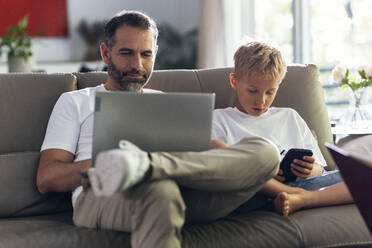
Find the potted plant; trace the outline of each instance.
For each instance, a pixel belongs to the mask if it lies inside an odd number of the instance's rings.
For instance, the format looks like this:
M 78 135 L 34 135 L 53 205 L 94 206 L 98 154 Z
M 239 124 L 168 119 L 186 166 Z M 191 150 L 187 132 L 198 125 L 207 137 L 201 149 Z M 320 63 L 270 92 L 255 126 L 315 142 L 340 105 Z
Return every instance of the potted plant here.
M 6 51 L 7 55 L 8 66 L 9 72 L 32 72 L 32 60 L 31 41 L 30 37 L 27 32 L 28 18 L 28 14 L 19 21 L 17 26 L 9 26 L 5 34 L 0 41 L 0 53 Z
M 332 76 L 331 81 L 339 84 L 340 88 L 344 89 L 348 89 L 350 98 L 349 103 L 349 108 L 341 118 L 339 122 L 345 124 L 357 129 L 362 128 L 367 128 L 370 124 L 368 109 L 369 95 L 370 91 L 369 87 L 372 86 L 372 65 L 365 65 L 359 66 L 354 72 L 345 66 L 340 64 L 335 67 L 332 71 Z

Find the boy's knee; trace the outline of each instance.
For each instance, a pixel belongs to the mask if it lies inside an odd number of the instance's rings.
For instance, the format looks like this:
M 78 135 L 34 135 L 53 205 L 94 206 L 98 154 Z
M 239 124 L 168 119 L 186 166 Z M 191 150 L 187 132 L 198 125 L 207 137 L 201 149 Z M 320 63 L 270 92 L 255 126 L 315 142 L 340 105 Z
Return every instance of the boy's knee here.
M 269 179 L 276 176 L 278 172 L 279 168 L 280 160 L 280 155 L 278 150 L 276 146 L 271 142 L 265 139 L 262 139 L 261 142 L 258 155 L 258 161 L 259 165 L 263 168 L 265 168 L 268 173 L 268 179 Z
M 250 147 L 247 149 L 252 150 L 254 163 L 256 167 L 261 169 L 262 176 L 267 180 L 273 177 L 278 173 L 280 161 L 280 155 L 278 150 L 274 143 L 273 144 L 270 140 L 259 137 L 252 137 L 241 140 L 240 144 L 250 144 Z M 252 156 L 252 154 L 249 155 Z

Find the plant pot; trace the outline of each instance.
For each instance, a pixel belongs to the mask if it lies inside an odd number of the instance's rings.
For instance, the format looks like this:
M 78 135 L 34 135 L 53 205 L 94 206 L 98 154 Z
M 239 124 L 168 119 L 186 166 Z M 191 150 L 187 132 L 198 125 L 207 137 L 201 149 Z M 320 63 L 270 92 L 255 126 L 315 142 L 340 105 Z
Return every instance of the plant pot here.
M 34 62 L 33 57 L 23 58 L 25 57 L 10 57 L 8 60 L 8 71 L 11 72 L 32 72 L 33 66 L 34 66 Z

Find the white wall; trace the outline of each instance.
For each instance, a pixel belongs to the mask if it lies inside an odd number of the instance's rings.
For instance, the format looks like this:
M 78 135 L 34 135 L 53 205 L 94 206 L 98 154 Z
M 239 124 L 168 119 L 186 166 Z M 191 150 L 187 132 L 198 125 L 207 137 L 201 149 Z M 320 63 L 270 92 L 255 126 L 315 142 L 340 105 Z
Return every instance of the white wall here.
M 143 11 L 153 18 L 159 24 L 166 22 L 183 32 L 197 27 L 199 22 L 199 0 L 67 0 L 69 33 L 69 37 L 64 39 L 49 38 L 35 39 L 33 41 L 32 47 L 36 61 L 79 61 L 83 59 L 85 52 L 85 43 L 80 37 L 76 30 L 77 26 L 83 18 L 89 23 L 102 20 L 107 20 L 122 9 L 135 10 L 139 10 Z M 3 61 L 5 61 L 5 57 L 3 54 Z

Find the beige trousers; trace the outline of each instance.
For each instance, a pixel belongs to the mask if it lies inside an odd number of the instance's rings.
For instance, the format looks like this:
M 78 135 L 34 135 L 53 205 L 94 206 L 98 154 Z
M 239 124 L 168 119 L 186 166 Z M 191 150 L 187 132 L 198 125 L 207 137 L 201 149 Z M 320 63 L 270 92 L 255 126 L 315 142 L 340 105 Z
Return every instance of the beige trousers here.
M 110 197 L 95 197 L 91 189 L 80 194 L 75 204 L 74 213 L 74 223 L 79 226 L 132 232 L 131 243 L 133 248 L 171 247 L 176 248 L 181 246 L 182 239 L 181 230 L 185 221 L 200 222 L 211 221 L 226 216 L 254 195 L 264 184 L 268 180 L 277 174 L 279 162 L 279 155 L 277 149 L 265 140 L 258 138 L 244 139 L 238 144 L 222 149 L 215 149 L 202 152 L 170 153 L 152 153 L 153 174 L 150 180 L 137 186 L 126 192 L 117 193 Z

